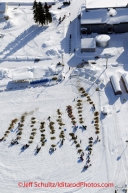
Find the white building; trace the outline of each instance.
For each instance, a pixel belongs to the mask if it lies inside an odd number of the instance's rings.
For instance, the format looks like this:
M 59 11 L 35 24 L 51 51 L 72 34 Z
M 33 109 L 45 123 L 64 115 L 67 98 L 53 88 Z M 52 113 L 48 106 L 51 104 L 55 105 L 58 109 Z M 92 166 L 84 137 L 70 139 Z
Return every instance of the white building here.
M 95 52 L 96 47 L 96 43 L 94 38 L 84 38 L 82 39 L 81 40 L 81 52 Z
M 122 75 L 121 76 L 122 82 L 123 82 L 126 90 L 128 93 L 128 74 L 124 74 Z
M 13 74 L 12 76 L 12 80 L 15 82 L 22 82 L 29 81 L 33 79 L 33 73 L 29 71 L 28 72 Z
M 110 81 L 112 85 L 112 87 L 114 91 L 115 95 L 122 94 L 122 92 L 120 86 L 119 81 L 116 76 L 111 76 L 110 79 Z
M 89 9 L 105 8 L 109 8 L 114 7 L 112 8 L 121 7 L 126 7 L 128 3 L 128 0 L 119 0 L 121 1 L 113 0 L 97 0 L 99 1 L 93 0 L 86 0 L 86 8 Z

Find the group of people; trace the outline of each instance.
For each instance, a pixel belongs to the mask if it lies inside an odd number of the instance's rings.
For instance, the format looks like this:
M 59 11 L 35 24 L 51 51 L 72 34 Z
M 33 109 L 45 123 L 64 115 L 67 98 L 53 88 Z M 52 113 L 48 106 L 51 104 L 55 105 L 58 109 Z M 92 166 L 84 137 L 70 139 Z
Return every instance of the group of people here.
M 65 14 L 61 20 L 61 16 L 59 19 L 59 24 L 65 19 L 66 15 Z
M 88 165 L 91 161 L 90 160 L 90 154 L 89 152 L 86 159 L 86 163 L 83 168 L 84 169 L 88 169 L 88 167 L 92 166 L 90 165 L 92 164 Z
M 29 146 L 30 145 L 26 144 L 24 146 L 23 144 L 22 150 L 24 150 L 28 148 Z
M 39 152 L 41 149 L 42 148 L 37 146 L 36 151 L 36 153 L 40 153 Z
M 16 140 L 12 140 L 11 143 L 11 145 L 18 144 L 20 143 L 15 139 Z
M 81 161 L 85 161 L 84 160 L 83 156 L 84 158 L 84 152 L 82 152 L 80 156 Z
M 50 154 L 54 152 L 56 149 L 55 147 L 51 147 L 49 150 L 49 152 Z
M 88 151 L 88 154 L 86 159 L 86 163 L 83 168 L 84 170 L 87 169 L 88 169 L 88 167 L 92 166 L 90 165 L 92 164 L 88 165 L 91 161 L 90 159 L 91 151 Z M 89 140 L 92 141 L 93 139 L 93 137 L 90 137 Z
M 87 126 L 86 125 L 82 125 L 82 126 L 86 131 Z

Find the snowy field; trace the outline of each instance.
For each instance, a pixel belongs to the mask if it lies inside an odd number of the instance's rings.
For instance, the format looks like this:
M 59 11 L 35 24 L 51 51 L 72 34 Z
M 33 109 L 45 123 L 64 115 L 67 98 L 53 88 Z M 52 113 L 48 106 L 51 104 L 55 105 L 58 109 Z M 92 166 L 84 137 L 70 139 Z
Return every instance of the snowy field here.
M 1 23 L 1 33 L 3 34 L 3 38 L 2 38 L 0 43 L 1 45 L 0 54 L 1 52 L 1 59 L 7 60 L 12 59 L 26 59 L 30 60 L 36 57 L 39 57 L 43 59 L 51 59 L 54 57 L 61 57 L 63 51 L 61 48 L 61 43 L 65 35 L 65 27 L 67 19 L 69 15 L 68 11 L 62 11 L 61 13 L 53 10 L 52 12 L 53 16 L 53 23 L 48 26 L 43 27 L 39 26 L 36 25 L 33 20 L 33 16 L 31 7 L 22 7 L 14 10 L 12 7 L 9 7 L 8 14 L 10 18 L 8 21 Z M 63 17 L 65 15 L 67 16 L 64 22 L 60 25 L 59 26 L 58 21 L 59 17 Z
M 32 8 L 29 4 L 14 9 L 13 5 L 9 6 L 8 13 L 10 19 L 0 23 L 0 33 L 4 35 L 0 40 L 0 107 L 1 107 L 0 116 L 1 127 L 0 132 L 0 148 L 1 152 L 0 157 L 0 181 L 1 193 L 25 193 L 29 192 L 58 193 L 113 193 L 116 189 L 118 193 L 123 193 L 127 187 L 128 179 L 128 146 L 126 142 L 128 139 L 128 124 L 127 120 L 128 114 L 128 95 L 121 80 L 120 84 L 123 95 L 115 96 L 110 82 L 110 76 L 114 74 L 120 80 L 122 74 L 128 72 L 128 43 L 128 34 L 110 34 L 111 39 L 108 48 L 97 48 L 94 54 L 80 53 L 80 44 L 79 23 L 77 16 L 84 1 L 72 0 L 71 5 L 64 7 L 62 1 L 58 1 L 50 10 L 54 21 L 48 26 L 40 27 L 33 22 Z M 72 183 L 84 182 L 89 183 L 113 183 L 114 187 L 105 188 L 101 187 L 35 187 L 34 182 L 40 183 L 55 183 L 59 182 Z M 28 75 L 33 78 L 24 82 L 18 82 L 12 81 L 17 77 L 18 81 Z M 109 112 L 107 116 L 103 115 L 102 112 L 104 106 L 108 106 Z M 40 80 L 49 81 L 35 84 L 31 84 L 31 81 Z M 90 61 L 81 68 L 77 68 L 83 61 Z M 64 17 L 65 14 L 65 19 L 60 25 L 58 21 L 60 17 Z M 72 34 L 71 47 L 69 47 L 69 40 L 70 34 Z M 18 144 L 10 144 L 17 138 Z M 29 144 L 29 148 L 23 149 L 25 144 Z M 96 37 L 97 34 L 92 34 L 87 37 Z M 97 55 L 101 57 L 98 60 L 93 57 Z M 40 59 L 40 62 L 34 62 L 35 58 Z M 28 183 L 25 188 L 21 183 Z M 57 66 L 58 62 L 65 64 Z M 30 186 L 29 182 L 33 182 L 32 187 Z M 106 53 L 108 56 L 108 62 L 106 59 Z M 51 147 L 56 148 L 52 152 Z M 88 165 L 88 169 L 83 167 Z M 60 10 L 56 9 L 61 6 Z

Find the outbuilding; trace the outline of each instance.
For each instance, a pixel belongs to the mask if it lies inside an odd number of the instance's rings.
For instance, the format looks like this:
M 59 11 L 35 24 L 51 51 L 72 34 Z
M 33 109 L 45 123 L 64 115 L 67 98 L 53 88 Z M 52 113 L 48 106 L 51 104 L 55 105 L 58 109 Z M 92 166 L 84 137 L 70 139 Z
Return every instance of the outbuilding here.
M 128 1 L 126 0 L 116 1 L 118 0 L 109 0 L 105 1 L 101 0 L 96 1 L 92 0 L 87 0 L 86 3 L 86 7 L 87 9 L 91 9 L 106 8 L 113 8 L 126 7 L 128 3 Z
M 87 7 L 82 7 L 81 10 L 81 28 L 80 30 L 81 34 L 87 33 L 88 34 L 94 33 L 103 34 L 119 33 L 123 33 L 128 32 L 128 7 L 126 6 L 127 7 L 122 7 L 114 9 L 115 8 L 103 8 L 91 9 L 87 9 Z
M 114 91 L 115 95 L 122 94 L 122 92 L 120 86 L 119 81 L 116 76 L 111 76 L 110 79 L 111 84 Z
M 29 81 L 33 79 L 33 73 L 29 71 L 28 72 L 13 74 L 12 76 L 12 80 L 15 82 L 24 82 Z
M 128 74 L 122 74 L 121 77 L 123 83 L 127 93 L 128 91 Z
M 84 38 L 82 39 L 81 40 L 81 52 L 95 52 L 96 47 L 96 43 L 94 38 Z

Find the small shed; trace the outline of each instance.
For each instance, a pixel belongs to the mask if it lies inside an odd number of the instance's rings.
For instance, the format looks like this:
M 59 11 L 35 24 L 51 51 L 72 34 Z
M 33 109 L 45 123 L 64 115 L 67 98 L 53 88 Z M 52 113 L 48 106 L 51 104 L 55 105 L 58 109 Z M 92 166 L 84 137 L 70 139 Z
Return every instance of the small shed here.
M 96 47 L 96 43 L 94 38 L 84 38 L 82 39 L 81 40 L 81 52 L 95 52 Z
M 128 91 L 128 73 L 126 74 L 122 74 L 121 77 L 123 83 L 127 93 Z
M 12 77 L 13 81 L 16 82 L 23 82 L 28 81 L 33 79 L 33 73 L 29 71 L 28 72 L 13 74 Z
M 119 81 L 116 76 L 111 76 L 110 79 L 111 84 L 114 91 L 115 95 L 122 94 L 122 92 L 120 86 Z

